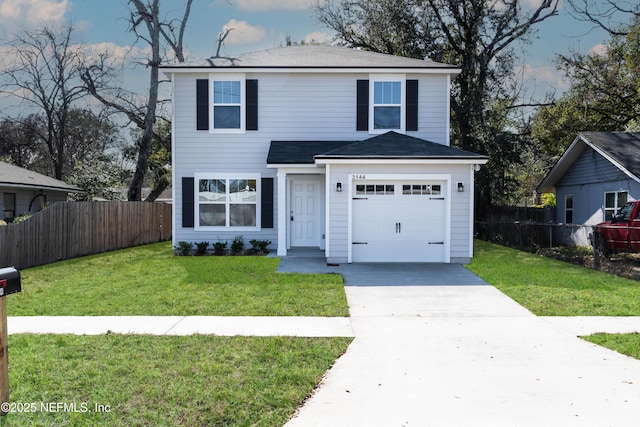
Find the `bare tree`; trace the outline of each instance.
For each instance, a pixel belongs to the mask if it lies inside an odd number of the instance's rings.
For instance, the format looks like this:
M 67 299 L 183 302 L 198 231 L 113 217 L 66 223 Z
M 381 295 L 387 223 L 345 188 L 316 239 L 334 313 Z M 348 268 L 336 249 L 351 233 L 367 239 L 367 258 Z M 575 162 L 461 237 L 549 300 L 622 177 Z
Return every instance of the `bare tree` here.
M 135 94 L 124 91 L 112 83 L 115 75 L 106 56 L 101 56 L 101 63 L 86 68 L 82 74 L 87 90 L 106 106 L 116 112 L 123 114 L 143 132 L 137 143 L 137 158 L 135 170 L 129 186 L 127 197 L 131 201 L 138 201 L 142 199 L 142 187 L 147 173 L 152 142 L 155 137 L 160 141 L 167 136 L 153 132 L 160 101 L 158 97 L 159 85 L 159 67 L 170 58 L 163 57 L 162 52 L 165 44 L 174 55 L 176 61 L 181 62 L 185 60 L 183 45 L 185 31 L 193 0 L 187 0 L 185 4 L 185 12 L 181 19 L 162 20 L 160 14 L 160 0 L 129 0 L 130 14 L 128 20 L 131 32 L 135 34 L 137 41 L 148 45 L 151 54 L 143 63 L 150 70 L 148 94 L 143 104 L 138 103 Z M 152 194 L 145 200 L 152 201 L 167 186 L 166 181 L 161 181 L 164 188 L 154 188 Z
M 26 31 L 8 42 L 9 54 L 4 59 L 0 77 L 1 91 L 19 99 L 21 108 L 32 113 L 40 115 L 44 118 L 44 126 L 31 127 L 31 131 L 35 133 L 46 146 L 50 165 L 50 174 L 58 179 L 62 179 L 67 155 L 68 131 L 71 110 L 75 103 L 86 95 L 79 75 L 84 61 L 81 47 L 73 43 L 72 36 L 73 30 L 72 26 L 67 26 L 59 30 L 46 27 L 38 30 Z M 32 122 L 26 118 L 23 123 L 26 127 Z
M 629 33 L 627 23 L 628 18 L 640 18 L 640 4 L 635 0 L 567 0 L 573 12 L 573 16 L 581 20 L 591 22 L 597 27 L 603 29 L 613 36 L 624 36 Z
M 506 129 L 506 113 L 516 100 L 505 83 L 512 79 L 515 55 L 512 47 L 518 42 L 527 41 L 537 24 L 557 14 L 559 0 L 537 0 L 534 7 L 523 6 L 523 0 L 326 0 L 314 6 L 320 21 L 336 31 L 338 37 L 351 46 L 386 53 L 432 60 L 458 65 L 462 70 L 453 83 L 452 112 L 453 142 L 462 148 L 491 156 L 491 162 L 482 170 L 478 180 L 478 205 L 486 207 L 510 190 L 503 185 L 502 173 L 508 165 L 517 160 L 518 144 L 506 136 L 500 136 Z

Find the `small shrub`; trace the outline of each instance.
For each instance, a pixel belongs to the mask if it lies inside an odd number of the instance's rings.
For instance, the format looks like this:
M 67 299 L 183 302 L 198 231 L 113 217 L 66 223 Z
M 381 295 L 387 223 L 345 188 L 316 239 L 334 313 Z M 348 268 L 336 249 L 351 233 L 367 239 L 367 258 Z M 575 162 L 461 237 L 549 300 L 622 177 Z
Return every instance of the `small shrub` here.
M 244 242 L 243 237 L 244 236 L 240 235 L 234 238 L 231 245 L 231 254 L 234 255 L 241 255 L 244 249 Z
M 252 246 L 252 248 L 255 253 L 263 254 L 267 254 L 269 252 L 267 248 L 271 243 L 271 241 L 269 240 L 259 240 L 253 239 L 249 241 Z
M 12 223 L 15 224 L 25 221 L 32 217 L 34 215 L 31 213 L 24 213 L 14 218 L 13 219 Z
M 193 248 L 193 243 L 184 241 L 180 241 L 175 248 L 178 252 L 181 255 L 185 256 L 190 255 L 191 251 Z
M 213 246 L 214 255 L 224 255 L 226 249 L 228 245 L 228 241 L 223 242 L 219 240 L 219 241 L 214 243 Z
M 196 254 L 199 255 L 205 255 L 208 247 L 209 247 L 209 242 L 203 241 L 204 242 L 200 242 L 196 243 Z

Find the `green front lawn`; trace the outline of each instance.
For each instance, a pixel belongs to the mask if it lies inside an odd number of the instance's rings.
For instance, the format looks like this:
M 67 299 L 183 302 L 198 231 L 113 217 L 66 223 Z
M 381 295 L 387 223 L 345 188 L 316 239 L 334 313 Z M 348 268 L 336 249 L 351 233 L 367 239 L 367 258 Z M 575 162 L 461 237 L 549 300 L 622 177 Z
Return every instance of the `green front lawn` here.
M 603 333 L 582 337 L 582 338 L 588 341 L 637 359 L 640 359 L 640 334 L 635 333 L 633 334 L 601 334 Z
M 640 316 L 640 282 L 627 279 L 510 248 L 482 241 L 476 239 L 474 257 L 468 268 L 486 281 L 500 290 L 537 315 L 544 316 Z
M 70 260 L 29 269 L 22 270 L 22 292 L 8 297 L 7 309 L 9 316 L 132 315 L 305 316 L 349 316 L 341 275 L 275 273 L 279 259 L 253 256 L 231 257 L 188 257 L 174 256 L 170 243 L 164 242 Z
M 176 337 L 105 335 L 97 336 L 43 335 L 13 335 L 9 337 L 11 401 L 15 411 L 0 419 L 0 425 L 61 426 L 233 426 L 239 425 L 282 426 L 316 386 L 324 373 L 346 349 L 352 339 L 346 338 L 226 337 L 204 336 Z

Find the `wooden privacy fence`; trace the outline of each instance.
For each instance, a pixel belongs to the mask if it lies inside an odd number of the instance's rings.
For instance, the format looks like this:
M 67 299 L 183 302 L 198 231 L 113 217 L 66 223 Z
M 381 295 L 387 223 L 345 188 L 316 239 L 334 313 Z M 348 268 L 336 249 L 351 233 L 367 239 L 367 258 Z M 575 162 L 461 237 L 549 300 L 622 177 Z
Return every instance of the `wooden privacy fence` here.
M 171 205 L 162 203 L 136 202 L 62 202 L 53 205 L 22 222 L 0 227 L 0 267 L 11 266 L 21 269 L 91 254 L 169 240 L 171 236 L 172 212 Z

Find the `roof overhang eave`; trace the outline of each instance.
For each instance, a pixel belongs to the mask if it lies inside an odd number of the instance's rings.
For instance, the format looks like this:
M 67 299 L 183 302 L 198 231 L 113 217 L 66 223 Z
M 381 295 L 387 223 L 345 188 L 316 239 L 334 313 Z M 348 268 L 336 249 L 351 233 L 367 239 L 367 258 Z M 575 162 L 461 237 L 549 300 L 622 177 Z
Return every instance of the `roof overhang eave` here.
M 317 164 L 313 163 L 267 163 L 267 168 L 273 169 L 292 168 L 317 168 L 318 166 Z
M 378 73 L 410 74 L 414 73 L 429 74 L 442 74 L 457 75 L 461 73 L 461 69 L 453 67 L 344 67 L 301 67 L 279 66 L 229 66 L 217 67 L 195 66 L 182 66 L 180 67 L 160 67 L 161 72 L 171 79 L 171 74 L 200 73 L 262 73 L 266 72 L 277 73 L 325 73 L 329 74 L 346 73 L 369 73 L 373 74 Z
M 427 157 L 405 156 L 328 156 L 320 155 L 315 157 L 316 163 L 320 164 L 333 163 L 365 163 L 378 164 L 382 163 L 407 164 L 456 164 L 485 165 L 490 159 L 484 156 L 474 157 Z
M 51 186 L 37 185 L 32 185 L 20 183 L 16 183 L 0 182 L 0 187 L 18 188 L 32 190 L 47 190 L 63 192 L 72 193 L 83 193 L 84 190 L 77 188 L 71 188 Z

